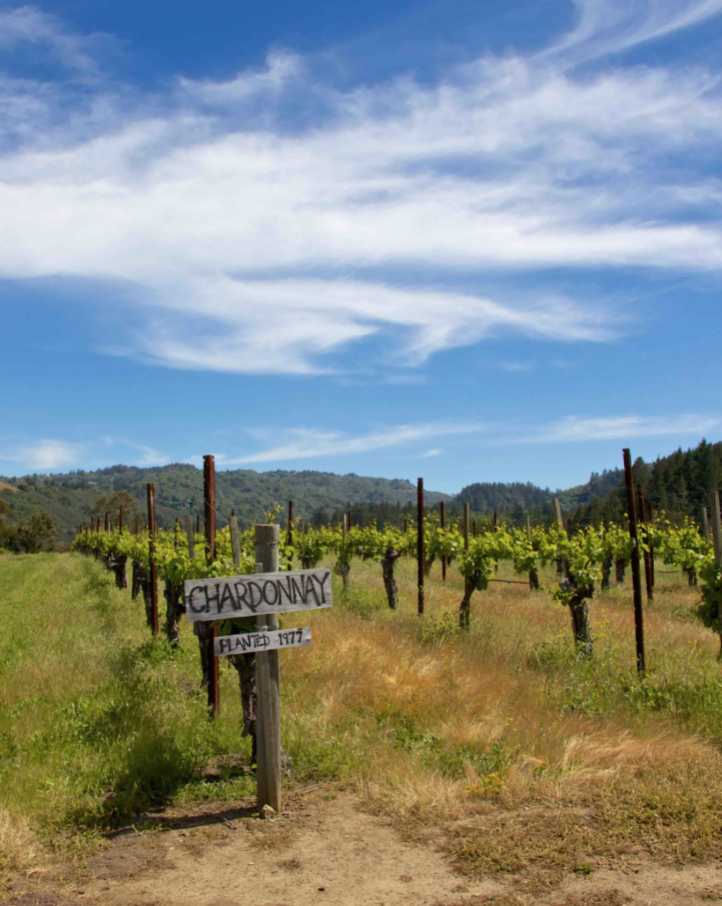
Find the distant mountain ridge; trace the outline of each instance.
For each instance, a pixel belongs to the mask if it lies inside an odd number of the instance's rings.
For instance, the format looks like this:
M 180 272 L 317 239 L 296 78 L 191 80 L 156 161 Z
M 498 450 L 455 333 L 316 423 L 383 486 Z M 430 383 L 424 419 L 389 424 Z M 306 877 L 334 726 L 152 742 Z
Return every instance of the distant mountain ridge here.
M 155 484 L 158 524 L 170 528 L 177 517 L 203 512 L 203 472 L 192 465 L 180 463 L 159 467 L 113 466 L 106 469 L 0 479 L 0 496 L 9 506 L 16 521 L 40 512 L 48 512 L 56 522 L 59 541 L 70 541 L 77 526 L 87 521 L 102 497 L 121 491 L 129 492 L 142 514 L 146 508 L 146 483 Z M 223 524 L 234 509 L 242 526 L 263 520 L 268 511 L 279 505 L 279 521 L 284 524 L 287 502 L 293 499 L 295 516 L 321 522 L 356 504 L 360 518 L 384 521 L 414 514 L 417 486 L 408 480 L 367 477 L 351 473 L 344 475 L 310 470 L 257 472 L 250 470 L 235 470 L 216 472 L 218 522 Z M 426 490 L 426 506 L 435 507 L 444 500 L 451 516 L 466 501 L 473 513 L 485 519 L 495 511 L 518 522 L 530 511 L 535 519 L 550 517 L 553 497 L 559 497 L 564 513 L 582 524 L 589 520 L 622 518 L 624 509 L 623 470 L 617 468 L 591 474 L 588 483 L 557 492 L 528 483 L 479 482 L 468 485 L 455 495 Z M 635 480 L 644 484 L 647 496 L 657 509 L 695 516 L 711 491 L 722 487 L 722 444 L 703 441 L 694 449 L 679 450 L 648 465 L 639 458 L 635 463 Z
M 180 463 L 157 467 L 115 466 L 90 472 L 81 471 L 62 474 L 26 476 L 20 479 L 8 479 L 7 484 L 12 486 L 0 491 L 0 497 L 8 502 L 15 518 L 20 519 L 42 511 L 48 512 L 54 519 L 58 528 L 58 540 L 71 540 L 77 525 L 89 521 L 89 513 L 100 497 L 120 491 L 130 492 L 141 512 L 146 512 L 146 483 L 154 483 L 157 518 L 160 527 L 171 527 L 177 517 L 203 512 L 203 472 L 192 465 Z M 416 500 L 416 486 L 406 479 L 390 479 L 359 476 L 353 473 L 342 475 L 308 470 L 259 472 L 248 470 L 220 471 L 216 472 L 216 507 L 220 523 L 225 521 L 234 509 L 241 525 L 265 520 L 265 514 L 277 505 L 281 508 L 280 521 L 284 523 L 287 503 L 293 499 L 295 516 L 310 519 L 317 510 L 324 509 L 328 514 L 357 502 L 406 504 Z M 426 491 L 427 505 L 436 505 L 442 500 L 452 502 L 453 496 L 433 491 Z

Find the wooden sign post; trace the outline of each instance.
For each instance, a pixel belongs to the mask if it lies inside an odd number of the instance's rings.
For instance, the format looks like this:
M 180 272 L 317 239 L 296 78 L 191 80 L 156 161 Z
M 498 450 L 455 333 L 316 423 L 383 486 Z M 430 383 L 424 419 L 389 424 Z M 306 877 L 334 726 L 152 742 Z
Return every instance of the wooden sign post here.
M 310 628 L 279 630 L 277 616 L 281 613 L 332 607 L 331 570 L 320 568 L 279 572 L 279 525 L 257 525 L 255 541 L 256 574 L 189 580 L 183 584 L 188 622 L 202 622 L 254 616 L 256 620 L 256 632 L 214 638 L 214 653 L 215 657 L 246 653 L 257 653 L 256 689 L 258 698 L 257 719 L 257 802 L 259 810 L 268 804 L 277 814 L 281 807 L 281 764 L 279 666 L 278 651 L 285 648 L 309 645 L 311 641 Z
M 216 510 L 215 487 L 215 464 L 213 455 L 204 455 L 204 514 L 206 550 L 206 558 L 209 565 L 216 559 Z M 216 633 L 215 626 L 199 636 L 201 643 L 205 645 L 205 655 L 208 668 L 208 708 L 212 717 L 216 717 L 220 710 L 220 681 L 219 662 L 214 653 L 213 639 Z

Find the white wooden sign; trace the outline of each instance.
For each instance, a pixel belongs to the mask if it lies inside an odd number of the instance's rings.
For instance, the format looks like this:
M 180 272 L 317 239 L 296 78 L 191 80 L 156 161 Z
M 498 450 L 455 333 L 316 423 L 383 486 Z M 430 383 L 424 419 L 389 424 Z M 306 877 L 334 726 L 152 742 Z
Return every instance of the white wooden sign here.
M 283 630 L 269 630 L 258 632 L 216 637 L 214 641 L 214 655 L 223 656 L 281 649 L 311 645 L 311 627 Z
M 218 578 L 187 580 L 184 584 L 186 618 L 189 622 L 208 621 L 324 608 L 332 606 L 331 575 L 328 568 L 313 569 Z

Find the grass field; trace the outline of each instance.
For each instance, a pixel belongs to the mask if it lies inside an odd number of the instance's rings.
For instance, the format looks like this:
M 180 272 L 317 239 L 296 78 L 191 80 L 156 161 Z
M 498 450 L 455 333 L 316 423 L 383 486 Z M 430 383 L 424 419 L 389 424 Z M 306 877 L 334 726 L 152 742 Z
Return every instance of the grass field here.
M 347 598 L 335 587 L 336 607 L 307 617 L 289 614 L 286 625 L 313 624 L 314 645 L 282 654 L 282 729 L 284 746 L 294 760 L 293 784 L 339 782 L 355 787 L 373 809 L 383 809 L 410 835 L 441 834 L 441 843 L 461 872 L 579 871 L 641 853 L 662 861 L 704 860 L 718 851 L 722 822 L 722 684 L 716 638 L 693 619 L 690 610 L 699 597 L 677 573 L 659 573 L 655 602 L 645 608 L 648 678 L 642 683 L 635 672 L 631 583 L 596 596 L 590 605 L 596 652 L 589 661 L 575 657 L 567 613 L 545 592 L 530 593 L 523 585 L 495 584 L 472 599 L 472 633 L 459 635 L 455 618 L 463 584 L 454 570 L 443 584 L 436 565 L 427 589 L 427 614 L 422 620 L 415 614 L 414 563 L 399 562 L 400 611 L 386 609 L 379 564 L 354 561 Z M 142 604 L 116 588 L 99 563 L 76 555 L 0 556 L 0 755 L 0 857 L 6 870 L 32 868 L 56 856 L 87 852 L 105 829 L 134 820 L 148 807 L 209 799 L 238 800 L 253 794 L 254 781 L 246 772 L 228 767 L 213 781 L 204 772 L 211 758 L 230 753 L 250 754 L 248 740 L 241 739 L 240 704 L 235 670 L 222 669 L 222 714 L 210 722 L 200 690 L 197 642 L 184 624 L 180 651 L 148 636 Z M 498 578 L 513 578 L 504 563 Z

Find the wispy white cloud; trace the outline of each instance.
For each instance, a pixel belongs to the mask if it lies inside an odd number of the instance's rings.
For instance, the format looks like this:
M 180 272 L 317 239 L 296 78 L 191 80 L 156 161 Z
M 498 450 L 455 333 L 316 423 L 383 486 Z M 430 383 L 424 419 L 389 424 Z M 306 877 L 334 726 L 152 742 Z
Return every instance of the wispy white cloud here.
M 99 72 L 99 55 L 101 51 L 117 46 L 117 42 L 110 35 L 96 34 L 85 36 L 73 32 L 66 28 L 61 20 L 32 6 L 27 5 L 0 11 L 0 51 L 15 49 L 24 45 L 33 45 L 51 53 L 63 66 L 88 74 Z
M 20 443 L 6 448 L 0 451 L 0 461 L 11 463 L 18 474 L 81 468 L 100 468 L 119 463 L 140 466 L 164 465 L 170 462 L 170 458 L 152 447 L 134 442 L 126 438 L 107 436 L 96 442 L 78 443 L 60 439 L 43 439 L 30 443 Z
M 245 432 L 264 448 L 257 452 L 241 454 L 221 449 L 214 453 L 217 467 L 225 469 L 238 466 L 283 462 L 289 466 L 301 459 L 342 457 L 400 448 L 410 458 L 432 458 L 445 454 L 453 455 L 456 441 L 476 434 L 473 442 L 480 450 L 491 445 L 536 445 L 614 441 L 627 442 L 648 437 L 674 437 L 680 443 L 714 437 L 722 431 L 722 417 L 708 414 L 683 413 L 665 416 L 626 415 L 591 418 L 568 416 L 541 428 L 528 421 L 443 421 L 382 427 L 364 434 L 353 434 L 339 430 L 301 427 L 283 429 L 262 427 L 248 428 Z M 122 451 L 135 450 L 142 454 L 128 462 L 140 466 L 163 465 L 170 459 L 152 448 L 121 438 L 107 437 L 95 445 L 47 439 L 0 452 L 0 461 L 16 463 L 21 472 L 58 470 L 64 468 L 96 468 L 108 465 L 107 450 L 113 448 L 117 457 L 114 462 L 127 460 Z M 434 446 L 419 451 L 420 446 L 441 438 L 447 438 L 446 447 Z M 203 455 L 188 456 L 185 461 L 200 467 Z
M 711 178 L 677 162 L 716 152 L 722 133 L 719 73 L 694 66 L 623 68 L 580 77 L 570 66 L 572 48 L 583 58 L 667 34 L 715 15 L 722 0 L 580 0 L 578 24 L 546 57 L 487 56 L 450 72 L 434 87 L 423 86 L 406 77 L 343 92 L 314 78 L 302 57 L 273 53 L 265 66 L 223 82 L 181 79 L 167 94 L 136 97 L 126 87 L 102 82 L 82 111 L 62 86 L 0 78 L 0 112 L 7 111 L 0 183 L 0 275 L 14 279 L 77 277 L 124 286 L 137 329 L 112 350 L 173 367 L 261 373 L 316 373 L 338 369 L 337 352 L 378 339 L 386 363 L 413 367 L 440 351 L 510 331 L 544 341 L 605 341 L 625 328 L 617 310 L 581 288 L 558 294 L 517 288 L 513 274 L 529 269 L 615 267 L 719 273 L 722 263 L 719 191 L 709 192 Z M 0 15 L 0 46 L 43 39 L 80 70 L 93 40 L 68 34 L 57 21 L 25 6 Z M 295 100 L 317 98 L 314 114 L 287 124 L 283 116 Z
M 360 436 L 354 436 L 341 432 L 308 428 L 289 429 L 286 433 L 289 439 L 264 451 L 235 458 L 227 456 L 223 457 L 223 466 L 293 460 L 315 457 L 327 457 L 363 453 L 394 447 L 406 446 L 433 438 L 476 433 L 484 430 L 484 425 L 477 422 L 437 422 L 417 425 L 402 425 L 382 429 Z
M 73 443 L 55 439 L 42 439 L 28 446 L 23 446 L 6 450 L 0 454 L 0 460 L 20 465 L 25 471 L 43 471 L 76 466 L 81 461 L 86 449 L 85 445 Z
M 530 435 L 524 442 L 533 443 L 560 443 L 584 441 L 617 440 L 661 436 L 695 437 L 701 438 L 719 430 L 722 425 L 722 418 L 717 416 L 691 414 L 673 415 L 674 416 L 644 417 L 633 415 L 612 417 L 582 418 L 570 416 L 550 425 L 547 429 Z
M 565 54 L 571 62 L 584 62 L 611 53 L 623 51 L 701 23 L 722 12 L 722 0 L 573 0 L 578 12 L 578 20 L 574 29 L 543 55 Z
M 122 456 L 128 464 L 139 466 L 163 465 L 171 462 L 170 457 L 154 448 L 149 446 L 133 442 L 124 437 L 107 436 L 102 439 L 102 443 L 106 448 L 113 449 L 116 455 Z M 126 451 L 133 451 L 133 455 L 128 457 Z
M 239 456 L 234 453 L 216 453 L 217 463 L 225 467 L 281 461 L 290 463 L 307 458 L 333 457 L 368 453 L 397 447 L 408 449 L 408 456 L 435 457 L 446 451 L 440 447 L 432 447 L 419 454 L 412 449 L 425 441 L 447 437 L 453 454 L 454 437 L 478 435 L 474 442 L 477 447 L 522 444 L 540 445 L 562 443 L 617 440 L 621 441 L 660 436 L 700 439 L 722 429 L 722 417 L 696 414 L 677 414 L 671 416 L 645 417 L 630 415 L 593 418 L 565 417 L 541 429 L 528 421 L 499 421 L 495 422 L 465 421 L 435 422 L 389 427 L 358 435 L 328 429 L 306 428 L 289 428 L 281 432 L 264 428 L 250 429 L 246 432 L 258 442 L 267 444 L 263 450 Z M 188 460 L 199 465 L 202 457 L 196 456 Z M 282 442 L 272 443 L 280 432 L 284 438 Z

